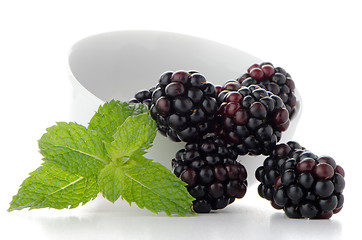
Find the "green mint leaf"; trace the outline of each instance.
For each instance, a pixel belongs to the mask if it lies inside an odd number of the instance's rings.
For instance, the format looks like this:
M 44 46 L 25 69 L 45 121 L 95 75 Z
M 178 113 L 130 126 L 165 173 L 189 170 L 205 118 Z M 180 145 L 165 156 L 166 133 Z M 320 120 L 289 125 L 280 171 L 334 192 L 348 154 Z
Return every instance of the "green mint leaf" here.
M 106 148 L 108 152 L 112 159 L 118 159 L 124 157 L 129 157 L 133 155 L 143 155 L 145 152 L 145 150 L 152 146 L 152 143 L 156 135 L 157 129 L 156 123 L 151 117 L 149 113 L 142 113 L 144 114 L 129 116 L 124 122 L 117 130 L 113 137 L 114 141 L 111 143 L 112 147 L 106 144 Z
M 108 164 L 105 168 L 103 168 L 98 176 L 98 183 L 100 187 L 100 191 L 101 191 L 104 197 L 113 203 L 121 196 L 122 192 L 122 186 L 123 188 L 122 180 L 123 182 L 122 175 L 123 175 L 122 168 L 121 166 L 117 166 L 116 163 L 111 162 L 113 163 Z
M 131 204 L 133 201 L 141 208 L 145 208 L 155 213 L 164 212 L 168 215 L 176 214 L 181 216 L 194 215 L 191 209 L 192 202 L 194 199 L 188 192 L 185 186 L 186 184 L 179 179 L 161 164 L 155 162 L 138 155 L 135 159 L 130 159 L 126 164 L 120 165 L 116 163 L 111 163 L 104 168 L 100 173 L 98 182 L 103 196 L 112 202 L 116 201 L 120 196 Z
M 47 133 L 44 134 L 39 141 L 40 153 L 44 156 L 47 163 L 56 165 L 71 173 L 87 177 L 97 175 L 104 166 L 111 161 L 106 152 L 102 139 L 97 132 L 88 129 L 81 125 L 74 123 L 68 123 L 60 122 L 55 125 L 47 129 Z
M 114 100 L 109 101 L 111 102 L 107 102 L 101 106 L 100 106 L 98 110 L 92 118 L 88 126 L 88 129 L 94 130 L 98 132 L 101 136 L 103 140 L 109 143 L 113 141 L 113 135 L 117 130 L 117 128 L 123 124 L 126 119 L 130 116 L 145 113 L 149 111 L 146 105 L 142 104 L 131 104 Z
M 30 175 L 22 184 L 17 194 L 13 198 L 8 211 L 19 210 L 26 208 L 34 209 L 50 207 L 51 208 L 61 209 L 66 208 L 74 208 L 82 203 L 83 205 L 96 197 L 99 191 L 98 185 L 95 176 L 86 178 L 75 174 L 72 174 L 56 166 L 45 163 L 43 165 L 33 172 Z

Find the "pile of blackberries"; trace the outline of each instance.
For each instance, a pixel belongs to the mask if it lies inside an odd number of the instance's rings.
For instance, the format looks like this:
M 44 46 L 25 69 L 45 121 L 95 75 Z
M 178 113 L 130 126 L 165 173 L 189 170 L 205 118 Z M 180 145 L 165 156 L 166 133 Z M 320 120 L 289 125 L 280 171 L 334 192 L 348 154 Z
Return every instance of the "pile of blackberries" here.
M 152 118 L 156 121 L 159 132 L 173 141 L 186 141 L 185 147 L 177 152 L 172 162 L 173 173 L 187 184 L 187 189 L 194 198 L 192 209 L 198 213 L 207 213 L 213 210 L 221 209 L 245 195 L 247 187 L 247 173 L 245 168 L 237 159 L 239 155 L 267 155 L 264 164 L 256 170 L 255 176 L 261 183 L 258 188 L 259 195 L 270 201 L 272 206 L 277 209 L 283 209 L 287 216 L 293 218 L 329 218 L 343 207 L 344 170 L 330 157 L 318 157 L 295 142 L 277 145 L 284 131 L 288 129 L 291 117 L 296 113 L 297 100 L 294 93 L 295 85 L 290 75 L 283 68 L 275 67 L 270 63 L 253 64 L 247 72 L 236 79 L 227 81 L 223 86 L 215 86 L 207 81 L 203 75 L 196 71 L 186 71 L 166 72 L 161 75 L 157 85 L 149 89 L 138 91 L 129 103 L 141 103 L 148 106 Z

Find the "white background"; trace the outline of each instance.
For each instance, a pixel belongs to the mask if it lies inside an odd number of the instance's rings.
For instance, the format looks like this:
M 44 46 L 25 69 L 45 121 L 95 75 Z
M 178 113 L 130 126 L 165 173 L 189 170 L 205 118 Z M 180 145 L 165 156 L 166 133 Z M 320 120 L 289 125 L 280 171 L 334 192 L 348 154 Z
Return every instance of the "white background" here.
M 196 1 L 51 1 L 0 1 L 0 144 L 1 156 L 0 179 L 0 239 L 102 239 L 165 239 L 184 238 L 219 239 L 225 237 L 229 239 L 292 238 L 327 239 L 351 239 L 356 229 L 361 212 L 360 175 L 361 114 L 362 72 L 361 68 L 362 40 L 361 33 L 362 15 L 358 1 Z M 271 208 L 268 202 L 258 197 L 255 185 L 249 188 L 246 197 L 216 214 L 185 218 L 158 216 L 143 210 L 126 207 L 124 203 L 109 206 L 107 211 L 96 211 L 95 204 L 112 205 L 107 202 L 87 203 L 88 211 L 82 209 L 54 211 L 40 210 L 7 213 L 8 204 L 23 180 L 42 163 L 37 148 L 37 141 L 48 127 L 59 121 L 72 121 L 69 116 L 71 92 L 67 69 L 67 55 L 72 44 L 82 38 L 101 32 L 130 29 L 145 29 L 178 32 L 214 40 L 240 49 L 260 58 L 285 68 L 292 76 L 303 98 L 304 108 L 295 139 L 317 154 L 329 154 L 346 170 L 345 206 L 343 210 L 329 220 L 289 220 L 282 213 Z

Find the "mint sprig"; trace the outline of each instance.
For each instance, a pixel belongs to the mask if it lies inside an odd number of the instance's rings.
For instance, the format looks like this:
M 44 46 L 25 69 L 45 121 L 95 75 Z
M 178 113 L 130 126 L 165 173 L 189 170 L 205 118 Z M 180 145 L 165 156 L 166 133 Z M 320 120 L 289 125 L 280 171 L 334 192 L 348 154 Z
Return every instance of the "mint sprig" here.
M 121 197 L 130 203 L 134 202 L 141 208 L 145 208 L 155 213 L 164 212 L 168 215 L 176 214 L 181 216 L 194 215 L 191 209 L 193 198 L 187 191 L 183 182 L 162 165 L 144 157 L 147 149 L 151 147 L 157 131 L 156 124 L 152 119 L 146 106 L 139 104 L 130 104 L 113 100 L 101 106 L 90 121 L 88 128 L 78 124 L 61 122 L 49 128 L 39 141 L 40 152 L 44 157 L 44 163 L 23 182 L 17 194 L 13 198 L 8 211 L 19 210 L 26 208 L 32 209 L 49 207 L 59 209 L 76 207 L 95 198 L 100 191 L 108 201 L 114 202 Z

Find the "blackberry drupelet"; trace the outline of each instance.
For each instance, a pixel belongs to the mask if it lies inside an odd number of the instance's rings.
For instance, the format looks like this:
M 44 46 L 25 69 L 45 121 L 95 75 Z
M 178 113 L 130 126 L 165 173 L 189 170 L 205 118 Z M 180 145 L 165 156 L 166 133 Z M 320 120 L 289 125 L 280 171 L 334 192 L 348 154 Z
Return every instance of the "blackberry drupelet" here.
M 187 188 L 190 194 L 196 199 L 193 203 L 193 211 L 200 213 L 207 213 L 213 210 L 222 209 L 235 200 L 235 198 L 241 198 L 245 195 L 247 187 L 247 181 L 246 183 L 247 173 L 245 167 L 236 161 L 237 154 L 232 148 L 228 148 L 225 141 L 217 137 L 210 136 L 196 143 L 187 143 L 184 149 L 179 150 L 172 162 L 173 173 L 183 181 L 187 183 Z
M 279 97 L 257 85 L 252 85 L 248 87 L 241 87 L 240 83 L 234 80 L 230 80 L 221 87 L 217 87 L 218 95 L 218 102 L 219 106 L 217 114 L 217 120 L 215 126 L 215 134 L 226 140 L 230 145 L 234 146 L 239 155 L 251 154 L 249 155 L 261 155 L 259 154 L 269 155 L 281 137 L 281 132 L 287 130 L 289 123 L 289 114 L 280 97 Z
M 286 144 L 278 144 L 273 152 L 255 172 L 256 179 L 261 182 L 258 188 L 259 195 L 264 198 L 270 201 L 272 206 L 277 209 L 283 209 L 286 215 L 291 218 L 308 218 L 327 219 L 341 210 L 344 202 L 344 197 L 342 193 L 345 185 L 343 168 L 336 164 L 333 158 L 326 156 L 319 157 L 302 147 L 297 142 L 289 142 Z
M 253 64 L 250 68 L 249 66 L 248 72 L 244 74 L 237 79 L 242 86 L 258 85 L 280 97 L 283 101 L 288 111 L 290 116 L 294 115 L 296 103 L 296 97 L 294 93 L 295 88 L 295 84 L 290 75 L 283 68 L 279 67 L 274 67 L 270 62 L 264 62 L 260 64 Z
M 153 87 L 148 90 L 141 90 L 136 93 L 134 97 L 130 101 L 129 99 L 129 103 L 142 103 L 146 105 L 147 105 L 148 108 L 150 108 L 152 103 L 152 95 L 156 87 Z
M 178 71 L 174 72 L 164 72 L 161 76 L 158 84 L 152 93 L 151 98 L 150 110 L 152 118 L 156 121 L 160 132 L 174 141 L 196 141 L 201 138 L 206 134 L 213 131 L 215 114 L 217 110 L 216 90 L 214 85 L 207 82 L 204 76 L 195 71 Z

